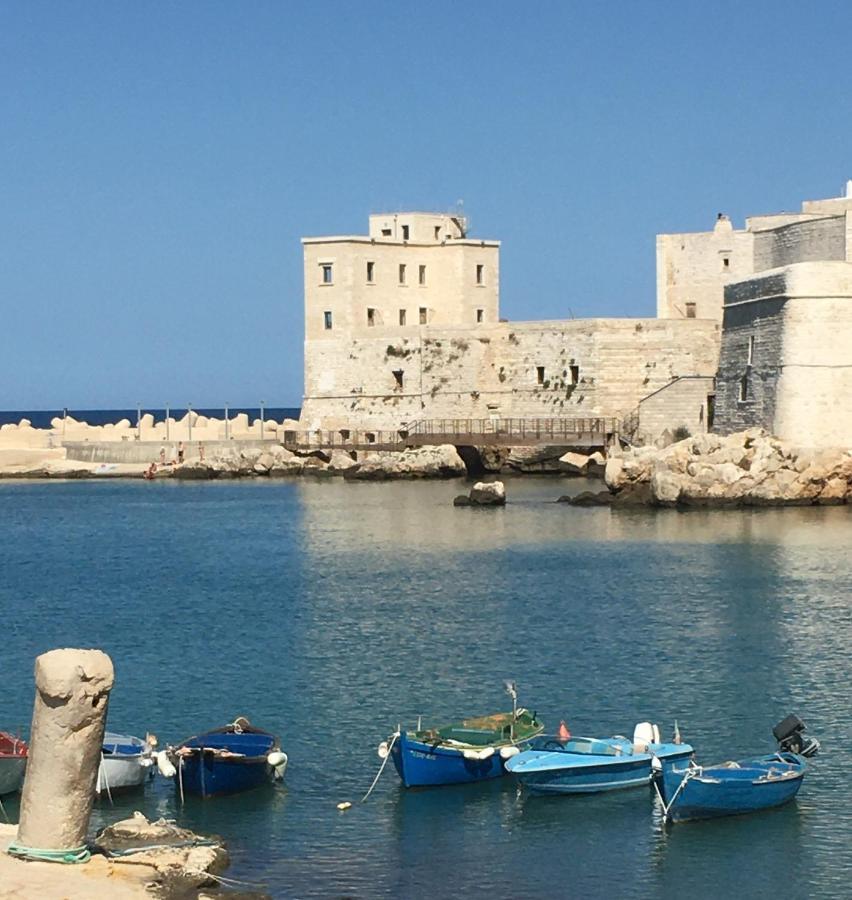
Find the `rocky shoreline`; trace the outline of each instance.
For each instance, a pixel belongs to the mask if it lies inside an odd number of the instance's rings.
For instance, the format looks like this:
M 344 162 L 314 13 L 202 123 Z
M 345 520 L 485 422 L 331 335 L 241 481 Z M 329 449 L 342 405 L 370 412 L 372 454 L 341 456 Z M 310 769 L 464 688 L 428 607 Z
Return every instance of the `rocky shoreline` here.
M 845 449 L 803 449 L 779 440 L 760 428 L 724 436 L 703 433 L 663 448 L 638 448 L 610 452 L 605 471 L 605 481 L 615 503 L 669 507 L 718 507 L 725 508 L 779 506 L 844 505 L 852 493 L 852 452 Z

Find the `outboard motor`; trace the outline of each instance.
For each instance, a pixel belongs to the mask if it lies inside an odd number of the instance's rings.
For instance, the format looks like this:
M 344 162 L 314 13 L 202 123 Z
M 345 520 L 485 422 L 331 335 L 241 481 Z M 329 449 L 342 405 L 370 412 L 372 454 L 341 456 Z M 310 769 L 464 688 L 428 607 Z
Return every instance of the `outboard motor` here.
M 794 714 L 790 714 L 773 728 L 773 734 L 779 745 L 779 750 L 783 752 L 791 752 L 806 757 L 813 757 L 820 748 L 819 740 L 804 735 L 806 728 L 805 724 Z

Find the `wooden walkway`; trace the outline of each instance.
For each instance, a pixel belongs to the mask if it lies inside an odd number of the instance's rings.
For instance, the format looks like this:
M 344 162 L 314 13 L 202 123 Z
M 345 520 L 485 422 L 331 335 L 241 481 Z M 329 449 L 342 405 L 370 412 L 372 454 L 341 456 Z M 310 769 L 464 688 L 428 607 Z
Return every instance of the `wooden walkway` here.
M 412 447 L 446 444 L 461 446 L 516 447 L 537 446 L 561 446 L 583 448 L 604 447 L 619 435 L 618 419 L 601 417 L 575 418 L 448 419 L 433 419 L 416 421 L 394 431 L 345 429 L 317 431 L 285 431 L 283 443 L 288 449 L 399 450 Z

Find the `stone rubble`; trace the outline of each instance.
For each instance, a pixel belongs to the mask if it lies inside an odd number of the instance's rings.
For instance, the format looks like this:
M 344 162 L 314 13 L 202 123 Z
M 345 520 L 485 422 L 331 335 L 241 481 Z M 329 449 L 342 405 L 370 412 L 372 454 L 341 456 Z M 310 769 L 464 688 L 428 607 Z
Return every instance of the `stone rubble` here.
M 467 495 L 458 495 L 454 500 L 454 506 L 503 506 L 506 502 L 505 485 L 500 481 L 475 483 Z
M 847 503 L 852 479 L 852 452 L 845 449 L 801 449 L 774 437 L 763 430 L 756 428 L 726 436 L 701 434 L 660 449 L 645 447 L 611 452 L 605 468 L 605 482 L 618 505 L 633 503 L 660 506 L 747 506 L 834 505 Z

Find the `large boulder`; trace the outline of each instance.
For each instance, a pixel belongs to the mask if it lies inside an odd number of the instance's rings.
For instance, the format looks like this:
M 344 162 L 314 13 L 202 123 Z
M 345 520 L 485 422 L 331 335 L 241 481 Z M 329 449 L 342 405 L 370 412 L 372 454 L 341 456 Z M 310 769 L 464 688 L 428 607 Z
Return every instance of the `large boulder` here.
M 584 491 L 574 496 L 566 495 L 559 497 L 557 502 L 562 502 L 574 506 L 584 507 L 599 506 L 609 506 L 613 501 L 614 495 L 608 491 L 590 492 L 592 491 Z
M 473 505 L 484 506 L 505 505 L 506 501 L 506 495 L 504 483 L 498 480 L 493 482 L 479 482 L 475 483 L 469 494 L 469 499 Z
M 359 480 L 381 480 L 403 478 L 440 478 L 459 477 L 466 474 L 466 466 L 453 445 L 439 445 L 406 450 L 399 452 L 377 452 L 368 456 L 356 465 L 348 468 L 343 474 L 345 478 Z
M 341 475 L 357 464 L 350 454 L 342 450 L 333 450 L 330 455 L 327 468 L 331 474 Z
M 655 471 L 651 479 L 651 493 L 654 500 L 660 505 L 664 505 L 668 506 L 673 505 L 678 501 L 681 495 L 682 489 L 681 479 L 678 475 L 666 470 Z
M 559 458 L 560 465 L 563 471 L 571 474 L 586 475 L 590 462 L 590 456 L 583 454 L 570 451 Z

